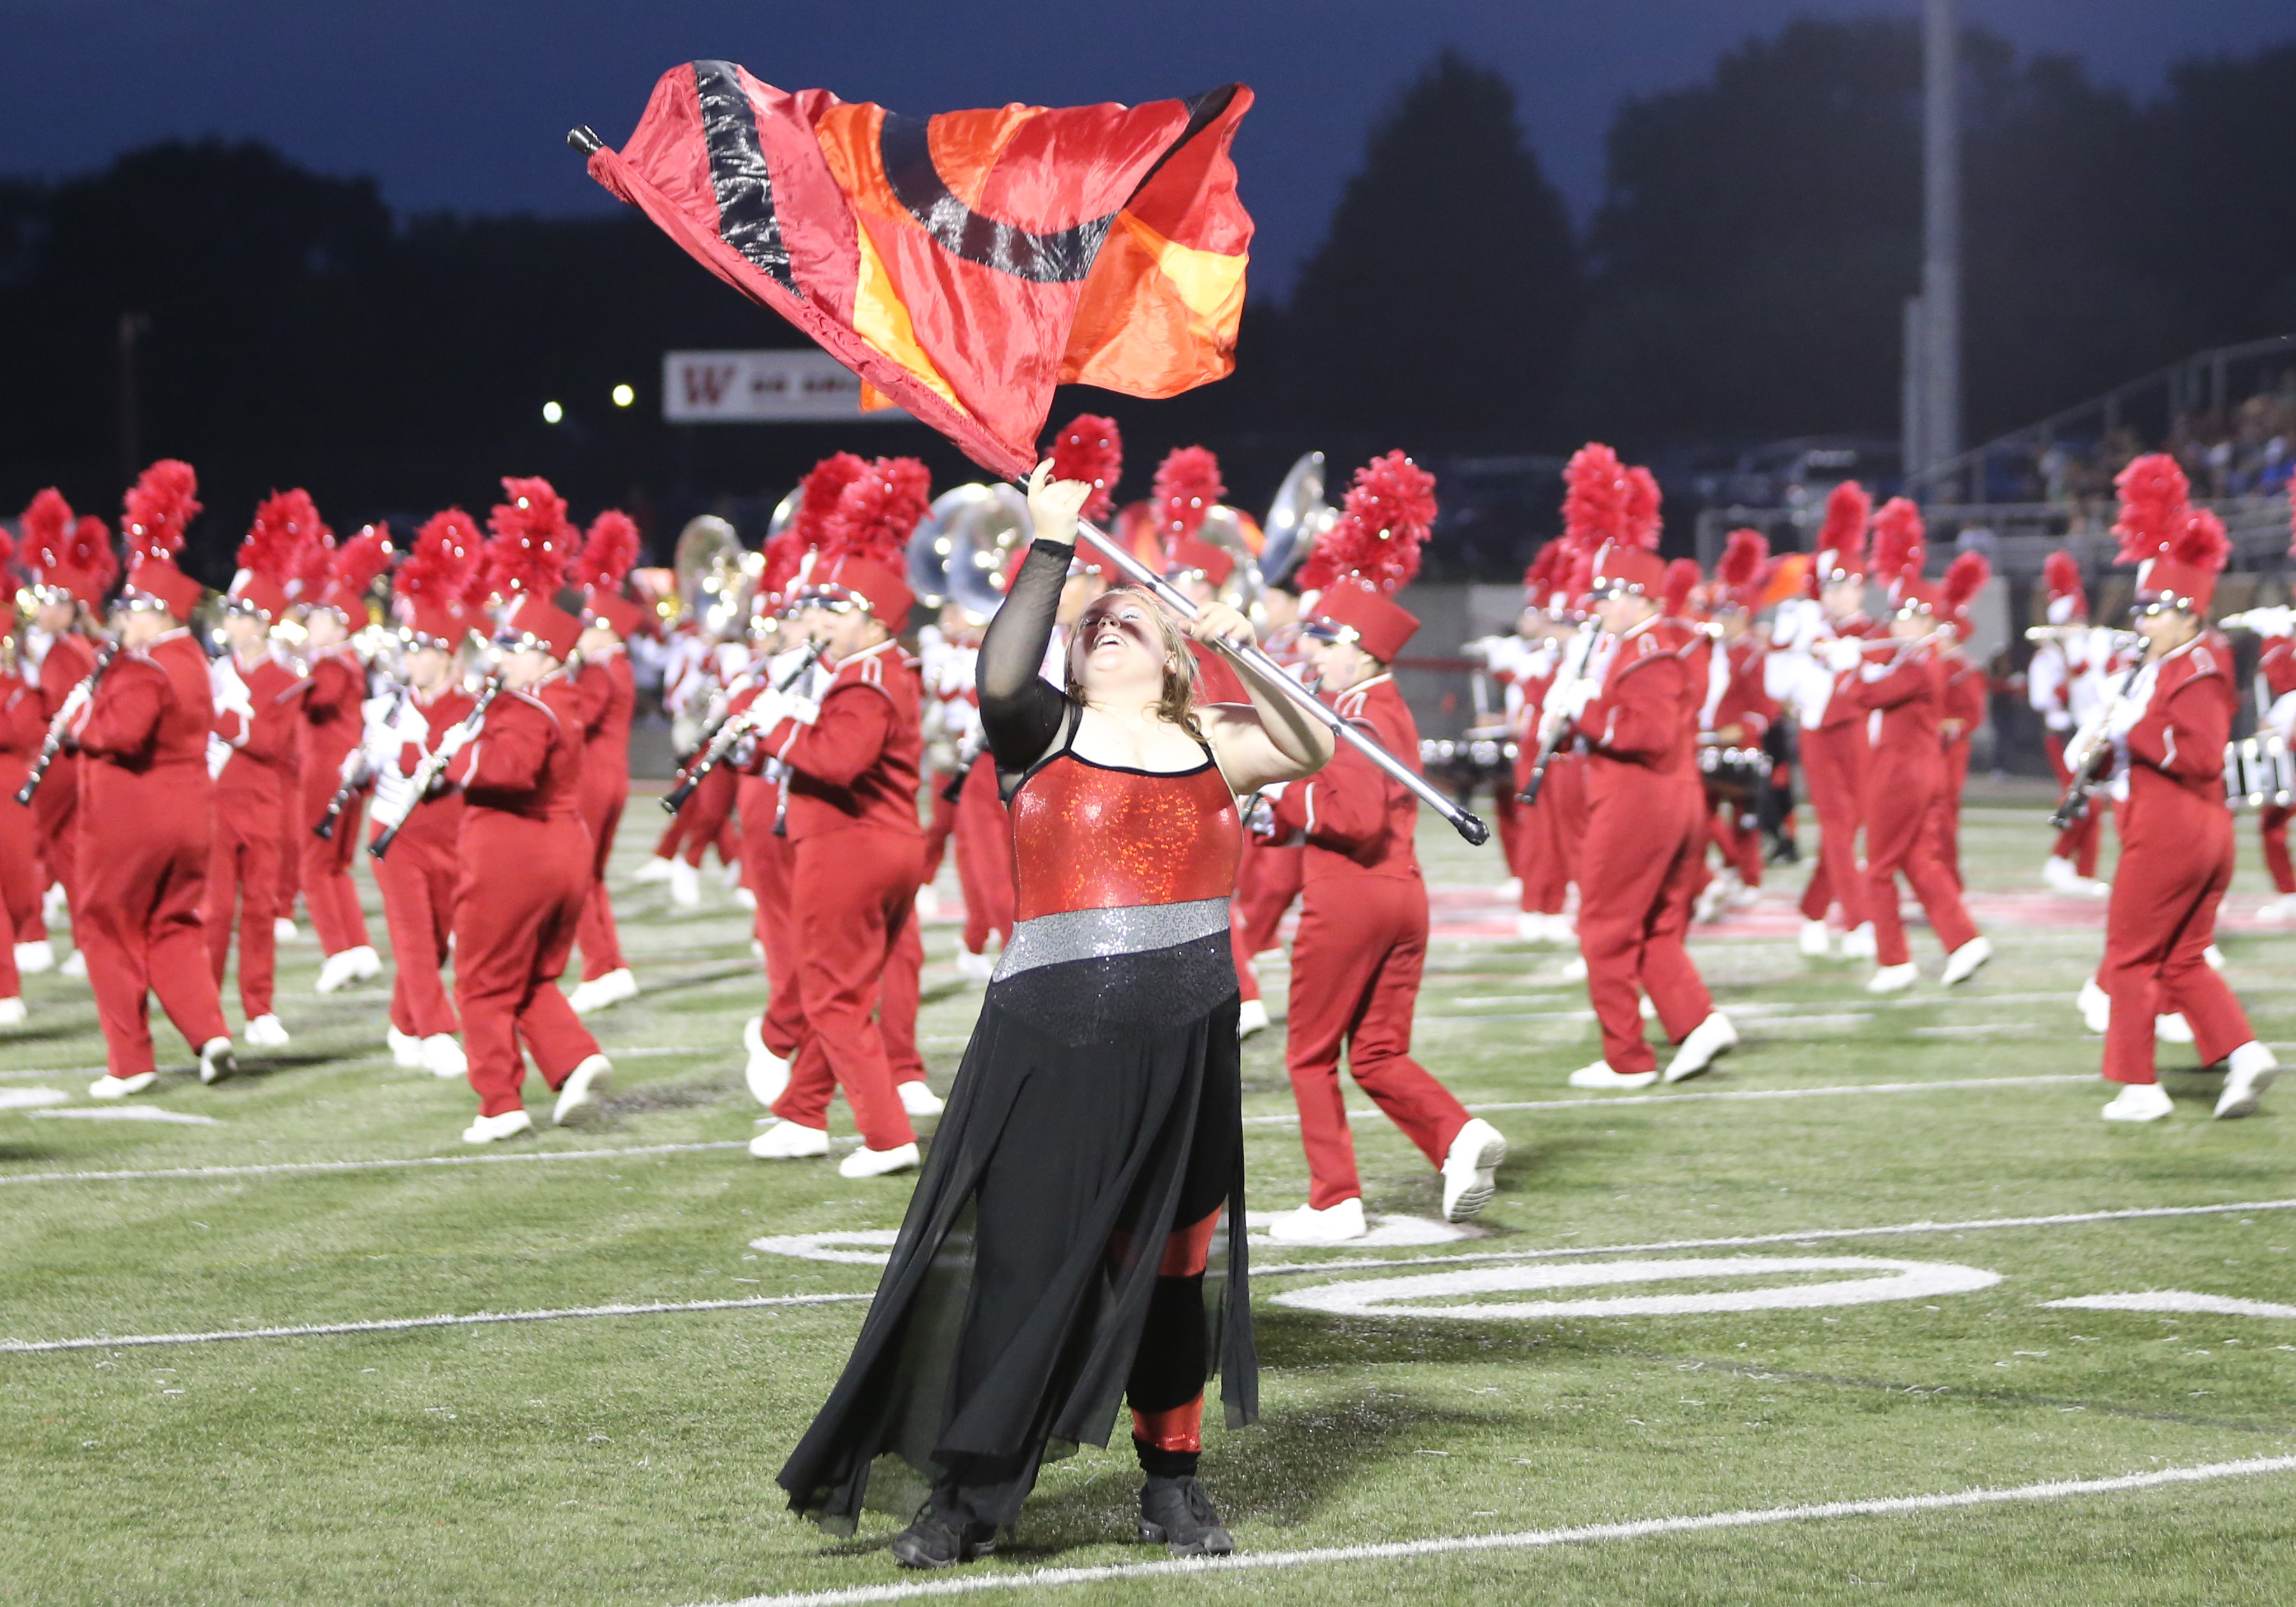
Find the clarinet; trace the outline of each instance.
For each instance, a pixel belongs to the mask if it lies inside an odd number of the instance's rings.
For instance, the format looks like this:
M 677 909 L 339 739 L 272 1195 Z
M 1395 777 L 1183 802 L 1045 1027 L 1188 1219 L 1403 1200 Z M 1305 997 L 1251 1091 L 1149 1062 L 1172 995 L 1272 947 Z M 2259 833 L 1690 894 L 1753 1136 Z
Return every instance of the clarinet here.
M 315 834 L 323 840 L 331 840 L 340 816 L 348 808 L 353 798 L 371 784 L 373 777 L 363 762 L 337 789 L 321 819 L 315 826 Z M 393 706 L 390 723 L 395 724 L 397 715 L 404 706 L 408 692 L 407 685 L 397 682 L 396 700 Z
M 2080 763 L 2068 766 L 2072 772 L 2065 793 L 2050 816 L 2051 828 L 2062 832 L 2087 815 L 2093 795 L 2109 776 L 2113 750 L 2103 739 L 2104 726 L 2113 707 L 2127 695 L 2148 660 L 2141 655 L 2110 699 L 2076 735 L 2068 751 L 2079 753 Z
M 1546 775 L 1563 736 L 1563 721 L 1552 721 L 1548 734 L 1543 734 L 1530 775 L 1517 799 L 1518 804 L 1526 807 L 1535 806 Z M 1547 695 L 1551 699 L 1567 682 L 1572 685 L 1583 678 L 1600 635 L 1599 625 L 1590 618 L 1578 626 L 1576 660 L 1569 665 L 1567 676 L 1559 672 Z
M 66 739 L 65 723 L 70 699 L 67 700 L 67 709 L 62 709 L 51 724 L 27 779 L 14 796 L 18 806 L 29 806 Z M 117 643 L 107 640 L 98 650 L 94 665 L 74 693 L 86 693 L 91 700 L 118 652 Z
M 411 779 L 409 813 L 424 800 L 443 773 L 448 760 L 438 747 L 426 752 Z M 503 686 L 499 679 L 489 676 L 478 695 L 472 709 L 455 727 L 475 734 L 481 726 L 488 709 Z M 378 860 L 383 857 L 394 840 L 406 816 L 388 824 L 369 845 L 369 854 Z
M 755 728 L 747 709 L 723 720 L 702 751 L 692 762 L 661 801 L 666 811 L 675 815 L 711 771 L 725 760 L 740 741 Z M 772 690 L 777 693 L 789 692 L 812 668 L 825 649 L 819 641 L 808 641 L 800 662 Z M 777 819 L 776 834 L 785 835 Z

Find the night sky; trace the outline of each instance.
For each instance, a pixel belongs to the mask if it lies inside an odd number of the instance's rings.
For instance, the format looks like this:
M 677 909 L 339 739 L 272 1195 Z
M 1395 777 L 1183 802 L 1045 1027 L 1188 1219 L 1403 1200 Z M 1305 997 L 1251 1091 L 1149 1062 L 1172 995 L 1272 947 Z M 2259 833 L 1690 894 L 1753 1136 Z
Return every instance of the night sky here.
M 1154 0 L 1060 6 L 1002 0 L 935 0 L 929 4 L 601 4 L 594 0 L 390 0 L 368 6 L 319 0 L 0 0 L 0 172 L 53 177 L 100 166 L 118 151 L 171 136 L 260 137 L 321 172 L 375 175 L 395 209 L 565 214 L 612 207 L 562 141 L 569 126 L 586 121 L 619 143 L 663 69 L 697 56 L 729 57 L 783 87 L 818 86 L 914 113 L 996 103 L 1150 100 L 1241 78 L 1259 94 L 1237 145 L 1246 201 L 1260 225 L 1255 283 L 1279 291 L 1316 242 L 1374 115 L 1435 51 L 1452 44 L 1509 76 L 1538 154 L 1582 219 L 1601 193 L 1603 131 L 1620 98 L 1699 80 L 1722 49 L 1795 15 L 1916 11 L 1918 6 L 1803 0 Z M 2149 94 L 2169 61 L 2192 53 L 2235 53 L 2296 34 L 2296 10 L 2278 0 L 1964 0 L 1964 18 L 1999 31 L 2022 50 L 2079 54 L 2097 78 Z

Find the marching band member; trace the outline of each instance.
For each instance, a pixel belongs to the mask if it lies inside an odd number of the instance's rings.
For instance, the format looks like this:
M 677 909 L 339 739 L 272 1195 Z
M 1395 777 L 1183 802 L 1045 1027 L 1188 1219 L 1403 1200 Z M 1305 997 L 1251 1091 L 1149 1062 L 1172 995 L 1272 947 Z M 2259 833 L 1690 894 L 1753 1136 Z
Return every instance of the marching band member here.
M 2282 628 L 2260 633 L 2263 638 L 2257 669 L 2269 700 L 2259 720 L 2259 734 L 2276 734 L 2284 744 L 2296 749 L 2296 631 Z M 2287 841 L 2289 823 L 2296 808 L 2267 802 L 2259 812 L 2259 840 L 2264 862 L 2276 896 L 2258 911 L 2259 918 L 2278 922 L 2296 919 L 2296 865 L 2292 865 Z
M 240 944 L 239 993 L 248 1044 L 280 1047 L 291 1041 L 274 1008 L 279 840 L 275 822 L 300 782 L 296 735 L 303 717 L 297 700 L 300 678 L 274 649 L 272 630 L 288 616 L 290 603 L 284 587 L 304 545 L 318 529 L 316 510 L 300 490 L 266 498 L 238 552 L 239 568 L 223 600 L 222 632 L 227 651 L 209 667 L 216 715 L 207 758 L 215 785 L 216 819 L 202 913 L 211 972 L 219 988 L 224 980 L 236 913 Z
M 355 793 L 328 838 L 319 838 L 316 829 L 356 764 L 364 733 L 363 706 L 367 695 L 367 669 L 353 635 L 368 623 L 366 593 L 390 562 L 388 531 L 370 525 L 328 554 L 324 588 L 309 603 L 303 620 L 309 668 L 300 693 L 304 721 L 301 804 L 301 893 L 325 955 L 314 990 L 324 996 L 381 974 L 381 963 L 371 942 L 349 866 L 358 841 L 362 799 Z
M 1803 955 L 1822 958 L 1828 951 L 1827 913 L 1839 904 L 1846 931 L 1841 951 L 1844 958 L 1874 958 L 1876 939 L 1857 847 L 1865 808 L 1869 757 L 1866 712 L 1849 689 L 1862 660 L 1861 643 L 1874 631 L 1863 611 L 1866 575 L 1863 544 L 1872 503 L 1855 480 L 1841 482 L 1831 492 L 1810 579 L 1816 599 L 1792 600 L 1779 607 L 1772 652 L 1765 661 L 1766 691 L 1794 709 L 1799 734 L 1800 771 L 1820 832 L 1818 859 L 1802 895 L 1800 946 Z
M 641 550 L 637 526 L 627 514 L 610 509 L 594 520 L 569 575 L 585 596 L 578 687 L 589 703 L 581 778 L 581 811 L 594 842 L 594 873 L 578 937 L 584 974 L 570 1000 L 578 1015 L 635 998 L 639 989 L 621 952 L 606 878 L 612 849 L 629 792 L 628 747 L 636 701 L 636 683 L 625 644 L 645 627 L 650 611 L 622 594 L 622 586 Z
M 800 594 L 800 628 L 824 646 L 824 660 L 833 671 L 818 701 L 783 694 L 759 716 L 759 751 L 788 767 L 786 829 L 791 848 L 791 902 L 797 926 L 797 986 L 806 1028 L 785 1088 L 772 1108 L 780 1120 L 750 1144 L 758 1159 L 798 1159 L 827 1154 L 827 1108 L 832 1091 L 842 1089 L 865 1144 L 839 1167 L 846 1177 L 876 1177 L 914 1168 L 919 1153 L 876 1015 L 884 978 L 914 918 L 923 852 L 917 812 L 921 689 L 896 639 L 914 603 L 901 574 L 903 545 L 929 503 L 928 474 L 914 459 L 878 460 L 842 490 L 817 561 Z
M 565 672 L 580 640 L 581 624 L 545 600 L 559 583 L 577 532 L 564 522 L 563 504 L 540 480 L 504 479 L 509 501 L 490 512 L 487 570 L 496 587 L 512 599 L 494 635 L 494 668 L 500 688 L 482 710 L 453 726 L 435 742 L 448 781 L 461 788 L 465 810 L 456 840 L 460 871 L 454 906 L 455 1000 L 462 1020 L 469 1081 L 480 1098 L 480 1113 L 462 1137 L 483 1144 L 534 1130 L 521 1097 L 526 1051 L 557 1098 L 552 1120 L 559 1126 L 594 1120 L 612 1069 L 557 985 L 569 958 L 592 877 L 594 856 L 578 803 L 586 701 Z
M 2090 630 L 2079 563 L 2068 551 L 2050 553 L 2044 568 L 2046 624 L 2051 635 L 2036 645 L 2027 671 L 2029 704 L 2043 717 L 2045 745 L 2061 791 L 2072 781 L 2064 758 L 2066 744 L 2075 732 L 2090 722 L 2102 707 L 2115 679 L 2108 632 Z M 2095 799 L 2089 809 L 2061 831 L 2043 870 L 2043 881 L 2055 892 L 2103 898 L 2109 890 L 2095 878 L 2104 810 L 2103 799 Z
M 955 799 L 948 792 L 964 771 L 963 735 L 970 710 L 948 670 L 951 657 L 972 652 L 978 642 L 968 641 L 969 617 L 960 606 L 951 602 L 943 605 L 937 622 L 922 627 L 918 633 L 919 672 L 924 697 L 922 717 L 922 771 L 928 809 L 918 911 L 921 919 L 935 919 L 940 912 L 934 885 L 946 857 L 955 829 Z M 962 955 L 958 962 L 961 972 L 967 963 Z
M 2189 1022 L 2202 1065 L 2226 1064 L 2226 1076 L 2214 1112 L 2218 1119 L 2252 1115 L 2278 1068 L 2270 1049 L 2257 1040 L 2236 998 L 2206 958 L 2218 906 L 2233 877 L 2235 847 L 2221 773 L 2235 703 L 2228 644 L 2204 622 L 2230 545 L 2215 514 L 2190 507 L 2186 478 L 2169 454 L 2136 458 L 2119 476 L 2120 562 L 2138 562 L 2136 629 L 2146 644 L 2138 667 L 2066 758 L 2077 778 L 2109 749 L 2123 852 L 2110 890 L 2104 960 L 2095 979 L 2110 1000 L 2103 1075 L 2122 1087 L 2102 1112 L 2109 1121 L 2148 1122 L 2169 1115 L 2174 1106 L 2158 1083 L 2153 1059 L 2156 1011 L 2167 1004 Z
M 206 764 L 213 708 L 207 659 L 187 629 L 202 589 L 173 563 L 190 519 L 200 512 L 193 471 L 179 460 L 160 460 L 146 469 L 127 496 L 124 522 L 131 555 L 127 582 L 115 614 L 118 646 L 100 676 L 83 681 L 64 703 L 68 726 L 84 756 L 76 924 L 107 1046 L 107 1071 L 88 1090 L 94 1099 L 118 1099 L 149 1088 L 156 1079 L 148 999 L 152 993 L 199 1058 L 200 1080 L 210 1084 L 237 1070 L 233 1047 L 203 940 L 200 912 L 211 849 L 213 789 Z
M 1940 594 L 1920 578 L 1923 547 L 1921 511 L 1909 499 L 1898 496 L 1885 504 L 1874 520 L 1873 573 L 1890 591 L 1894 608 L 1886 625 L 1893 648 L 1869 647 L 1849 693 L 1857 707 L 1881 714 L 1880 734 L 1871 750 L 1869 815 L 1866 823 L 1867 906 L 1875 921 L 1878 969 L 1867 987 L 1874 994 L 1903 990 L 1917 980 L 1898 907 L 1897 878 L 1903 873 L 1948 955 L 1941 982 L 1949 987 L 1964 980 L 1992 957 L 1992 947 L 1971 922 L 1941 849 L 1945 836 L 1938 823 L 1949 810 L 1947 769 L 1939 728 L 1945 675 L 1939 635 L 1950 618 Z
M 459 836 L 467 808 L 463 795 L 447 791 L 417 804 L 411 789 L 427 758 L 472 714 L 476 700 L 464 685 L 462 655 L 474 631 L 463 603 L 482 545 L 477 524 L 461 508 L 450 508 L 424 521 L 391 582 L 401 685 L 369 704 L 364 741 L 376 799 L 373 841 L 390 834 L 389 852 L 370 858 L 393 950 L 394 981 L 385 1039 L 397 1065 L 444 1078 L 466 1077 L 470 1070 L 445 972 L 450 954 L 462 866 Z
M 1751 623 L 1759 607 L 1768 551 L 1767 539 L 1757 530 L 1732 530 L 1718 567 L 1710 611 L 1720 632 L 1718 667 L 1723 670 L 1718 691 L 1703 710 L 1702 734 L 1725 750 L 1759 750 L 1779 710 L 1764 686 L 1765 643 Z M 1714 898 L 1718 908 L 1750 906 L 1756 901 L 1763 875 L 1763 841 L 1754 799 L 1715 796 L 1710 808 L 1711 832 L 1725 865 Z
M 12 609 L 0 635 L 0 912 L 9 928 L 0 944 L 0 1027 L 16 1027 L 26 1020 L 17 955 L 40 929 L 42 892 L 36 820 L 29 807 L 15 801 L 45 740 L 47 726 L 38 689 L 25 676 L 21 653 L 22 628 Z M 14 540 L 0 530 L 0 574 L 4 574 L 14 557 Z
M 1576 945 L 1576 931 L 1565 910 L 1577 871 L 1586 824 L 1585 764 L 1574 743 L 1552 752 L 1536 799 L 1529 807 L 1519 803 L 1537 762 L 1545 709 L 1558 678 L 1577 675 L 1597 635 L 1578 608 L 1577 570 L 1591 565 L 1592 547 L 1578 554 L 1584 534 L 1570 529 L 1570 504 L 1566 500 L 1564 537 L 1544 545 L 1526 576 L 1528 600 L 1525 614 L 1536 633 L 1534 652 L 1518 669 L 1512 697 L 1518 754 L 1513 782 L 1518 809 L 1516 876 L 1521 880 L 1517 935 L 1528 941 Z
M 34 611 L 28 639 L 40 644 L 35 676 L 45 719 L 53 725 L 70 696 L 94 668 L 103 597 L 117 578 L 119 567 L 105 525 L 91 515 L 75 519 L 62 496 L 52 487 L 37 495 L 22 519 L 24 559 L 30 574 Z M 33 801 L 39 857 L 48 879 L 64 893 L 64 904 L 77 915 L 81 758 L 68 748 L 55 753 Z M 55 965 L 50 940 L 39 938 L 20 946 L 15 959 L 20 972 L 37 973 Z M 85 977 L 86 958 L 77 947 L 60 967 L 65 976 Z
M 1414 852 L 1418 799 L 1353 749 L 1344 749 L 1314 777 L 1275 789 L 1274 833 L 1304 842 L 1303 908 L 1292 953 L 1286 1058 L 1310 1169 L 1309 1201 L 1270 1226 L 1275 1242 L 1327 1244 L 1363 1237 L 1367 1230 L 1338 1065 L 1344 1046 L 1353 1079 L 1415 1144 L 1442 1177 L 1444 1219 L 1458 1221 L 1480 1213 L 1491 1198 L 1506 1142 L 1493 1126 L 1474 1117 L 1410 1055 L 1412 1021 L 1428 943 L 1428 898 Z M 1360 471 L 1341 517 L 1308 562 L 1308 585 L 1316 595 L 1303 627 L 1306 657 L 1332 708 L 1416 767 L 1417 727 L 1388 669 L 1420 623 L 1391 598 L 1417 571 L 1420 548 L 1434 515 L 1433 478 L 1396 452 Z
M 1945 808 L 1932 817 L 1936 856 L 1946 866 L 1957 889 L 1964 885 L 1959 853 L 1959 824 L 1975 734 L 1987 719 L 1988 686 L 1985 668 L 1963 649 L 1976 635 L 1969 607 L 1991 577 L 1991 565 L 1981 553 L 1960 553 L 1948 567 L 1940 592 L 1947 619 L 1939 635 L 1944 675 L 1939 708 L 1939 732 L 1946 758 Z

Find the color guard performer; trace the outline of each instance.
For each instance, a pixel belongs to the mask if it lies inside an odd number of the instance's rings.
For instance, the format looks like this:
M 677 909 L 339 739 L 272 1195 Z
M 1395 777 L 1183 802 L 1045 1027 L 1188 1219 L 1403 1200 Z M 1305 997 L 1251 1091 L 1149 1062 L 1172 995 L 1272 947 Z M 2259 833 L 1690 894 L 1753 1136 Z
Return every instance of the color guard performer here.
M 606 879 L 611 853 L 629 792 L 628 751 L 636 688 L 626 644 L 645 627 L 651 611 L 622 594 L 622 587 L 641 551 L 637 526 L 626 513 L 609 509 L 594 521 L 568 578 L 584 594 L 583 633 L 579 642 L 580 668 L 575 683 L 588 702 L 581 783 L 581 811 L 594 840 L 594 873 L 578 937 L 584 974 L 570 1000 L 578 1015 L 636 997 L 638 986 L 622 955 Z
M 1274 788 L 1272 835 L 1303 843 L 1303 906 L 1292 952 L 1286 1057 L 1311 1177 L 1308 1204 L 1278 1217 L 1268 1231 L 1277 1243 L 1330 1244 L 1363 1237 L 1367 1229 L 1338 1063 L 1344 1047 L 1352 1078 L 1439 1172 L 1445 1220 L 1465 1220 L 1488 1204 L 1507 1144 L 1496 1127 L 1474 1117 L 1410 1055 L 1412 1021 L 1426 954 L 1429 902 L 1414 849 L 1418 799 L 1352 749 L 1344 749 L 1312 778 Z M 1347 496 L 1345 512 L 1308 562 L 1305 656 L 1327 701 L 1393 754 L 1417 766 L 1418 730 L 1388 669 L 1420 624 L 1391 597 L 1412 579 L 1434 511 L 1433 479 L 1398 452 L 1367 464 Z
M 326 555 L 324 587 L 309 603 L 302 620 L 308 669 L 301 693 L 304 722 L 301 781 L 301 894 L 325 955 L 314 990 L 324 996 L 378 976 L 382 966 L 369 937 L 349 865 L 358 845 L 363 799 L 355 792 L 327 838 L 318 837 L 316 829 L 344 784 L 362 743 L 368 676 L 355 635 L 368 625 L 366 593 L 390 563 L 390 549 L 386 530 L 370 525 Z
M 2278 1070 L 2271 1050 L 2257 1040 L 2235 996 L 2206 959 L 2217 909 L 2233 875 L 2235 848 L 2221 772 L 2235 702 L 2228 644 L 2204 622 L 2230 545 L 2215 514 L 2191 507 L 2187 480 L 2171 455 L 2156 453 L 2135 459 L 2116 479 L 2121 496 L 2120 561 L 2138 562 L 2136 628 L 2144 640 L 2143 657 L 2094 726 L 2079 733 L 2066 758 L 2078 782 L 2095 765 L 2110 764 L 2123 849 L 2108 903 L 2105 955 L 2096 979 L 2110 1001 L 2103 1075 L 2122 1087 L 2102 1112 L 2108 1120 L 2146 1123 L 2171 1114 L 2172 1102 L 2158 1084 L 2153 1055 L 2156 1012 L 2176 1010 L 2190 1023 L 2201 1063 L 2227 1067 L 2215 1113 L 2219 1119 L 2252 1115 Z
M 123 523 L 131 555 L 127 582 L 114 616 L 119 644 L 98 677 L 93 671 L 65 700 L 66 725 L 84 756 L 76 924 L 107 1046 L 108 1072 L 89 1086 L 90 1096 L 111 1101 L 144 1091 L 156 1080 L 148 998 L 155 992 L 168 1017 L 198 1054 L 201 1081 L 212 1084 L 237 1068 L 203 939 L 200 912 L 211 849 L 213 786 L 206 766 L 214 712 L 207 660 L 187 627 L 202 592 L 172 561 L 199 509 L 193 471 L 179 460 L 160 460 L 146 469 L 127 496 Z

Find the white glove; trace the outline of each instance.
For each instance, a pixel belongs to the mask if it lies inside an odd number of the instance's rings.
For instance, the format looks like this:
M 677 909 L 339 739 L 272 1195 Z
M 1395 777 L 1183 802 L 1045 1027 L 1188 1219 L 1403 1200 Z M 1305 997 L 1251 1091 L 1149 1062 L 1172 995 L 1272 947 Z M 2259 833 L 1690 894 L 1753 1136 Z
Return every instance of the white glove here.
M 367 755 L 364 749 L 356 748 L 345 755 L 340 768 L 339 780 L 342 785 L 353 785 L 364 779 L 367 767 Z
M 1582 717 L 1586 710 L 1601 694 L 1601 685 L 1590 678 L 1573 681 L 1549 693 L 1547 704 L 1548 712 L 1560 721 L 1575 722 Z
M 2074 729 L 2075 724 L 2069 711 L 2056 709 L 2045 716 L 2045 726 L 2049 731 L 2058 733 L 2070 733 Z
M 207 767 L 211 780 L 218 779 L 235 749 L 218 734 L 211 732 L 208 739 L 206 757 Z
M 464 748 L 472 739 L 475 734 L 466 723 L 457 722 L 441 736 L 435 750 L 439 758 L 441 768 Z
M 2127 694 L 2114 700 L 2107 710 L 2104 726 L 2106 735 L 2116 742 L 2123 742 L 2146 712 L 2157 678 L 2154 667 L 2149 666 L 2136 676 Z
M 216 711 L 237 713 L 251 726 L 254 713 L 250 691 L 231 656 L 227 654 L 209 664 L 211 690 Z
M 1857 669 L 1863 660 L 1865 644 L 1862 639 L 1852 637 L 1833 637 L 1821 644 L 1817 651 L 1830 669 L 1838 674 Z
M 393 767 L 378 770 L 375 780 L 373 812 L 375 817 L 390 824 L 403 821 L 411 811 L 415 800 L 412 778 L 405 775 Z
M 815 724 L 820 711 L 820 704 L 810 700 L 790 694 L 783 694 L 785 702 L 780 717 L 809 727 Z
M 2254 634 L 2269 638 L 2283 638 L 2296 635 L 2296 610 L 2284 604 L 2248 610 L 2240 618 Z

